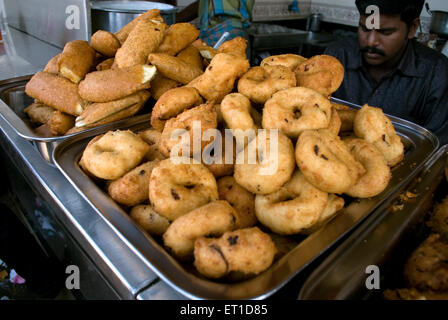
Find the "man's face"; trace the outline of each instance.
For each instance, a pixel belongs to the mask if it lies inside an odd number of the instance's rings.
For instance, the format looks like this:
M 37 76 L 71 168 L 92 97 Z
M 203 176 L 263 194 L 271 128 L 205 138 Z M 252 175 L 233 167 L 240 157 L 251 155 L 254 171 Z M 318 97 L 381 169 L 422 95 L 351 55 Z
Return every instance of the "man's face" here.
M 368 65 L 378 66 L 384 64 L 393 59 L 402 52 L 402 50 L 410 36 L 410 33 L 406 24 L 401 20 L 399 15 L 388 15 L 380 14 L 380 29 L 368 29 L 366 25 L 367 16 L 361 15 L 358 30 L 358 37 L 364 60 Z

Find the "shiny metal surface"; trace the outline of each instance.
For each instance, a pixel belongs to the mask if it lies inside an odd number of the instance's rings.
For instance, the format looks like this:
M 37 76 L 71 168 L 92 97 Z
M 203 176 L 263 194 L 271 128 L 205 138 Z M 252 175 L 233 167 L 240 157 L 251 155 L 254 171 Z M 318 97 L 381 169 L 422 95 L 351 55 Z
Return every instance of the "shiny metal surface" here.
M 121 298 L 105 279 L 92 260 L 72 237 L 71 232 L 67 230 L 67 226 L 64 227 L 59 219 L 60 209 L 53 205 L 51 200 L 45 201 L 41 190 L 38 189 L 40 185 L 33 184 L 32 173 L 26 168 L 20 165 L 20 161 L 15 157 L 16 153 L 10 147 L 7 152 L 4 148 L 0 148 L 1 153 L 2 163 L 5 167 L 3 169 L 7 176 L 9 181 L 11 202 L 7 203 L 9 207 L 14 206 L 15 212 L 22 222 L 24 222 L 39 240 L 41 244 L 48 256 L 56 258 L 60 263 L 62 269 L 69 265 L 76 265 L 80 271 L 80 289 L 71 291 L 77 298 L 90 299 L 103 299 L 114 300 Z M 7 144 L 0 138 L 4 147 Z
M 143 290 L 137 297 L 137 300 L 186 300 L 187 298 L 179 293 L 175 291 L 168 285 L 165 282 L 158 279 L 147 289 Z
M 318 13 L 313 13 L 307 18 L 306 31 L 316 32 L 320 32 L 322 16 L 322 14 Z
M 90 16 L 90 7 L 89 0 L 4 0 L 8 24 L 11 26 L 37 38 L 61 48 L 68 42 L 74 40 L 89 40 L 91 35 Z
M 331 34 L 312 31 L 308 31 L 306 35 L 300 35 L 298 41 L 302 41 L 303 43 L 317 45 L 327 45 L 339 39 L 335 36 Z
M 70 233 L 73 240 L 93 262 L 100 272 L 107 285 L 113 288 L 121 299 L 134 299 L 141 290 L 148 287 L 157 277 L 145 264 L 128 246 L 123 243 L 122 238 L 79 194 L 57 169 L 43 160 L 39 153 L 30 143 L 19 136 L 14 131 L 4 120 L 0 117 L 1 140 L 2 144 L 21 171 L 35 189 L 54 209 L 58 220 Z M 80 275 L 86 277 L 85 281 L 89 281 L 90 274 L 85 273 Z M 101 299 L 101 292 L 97 292 L 97 296 L 91 298 Z M 77 258 L 83 260 L 82 256 Z
M 437 34 L 442 37 L 448 37 L 448 12 L 444 11 L 432 11 L 432 15 L 430 29 L 431 32 Z
M 442 37 L 448 37 L 448 12 L 444 11 L 435 11 L 431 10 L 428 3 L 425 3 L 426 10 L 431 17 L 430 32 L 437 34 Z
M 119 30 L 142 13 L 152 9 L 161 9 L 161 14 L 167 24 L 175 24 L 175 15 L 177 11 L 176 7 L 163 3 L 139 1 L 91 1 L 91 12 L 92 34 L 98 30 L 106 30 L 111 32 L 115 32 Z
M 305 44 L 317 46 L 327 46 L 339 38 L 329 33 L 314 32 L 310 31 L 296 30 L 291 32 L 283 33 L 257 34 L 253 33 L 249 33 L 252 39 L 252 47 L 259 49 L 261 48 L 266 49 L 272 49 L 290 47 L 298 47 Z
M 367 199 L 353 200 L 337 215 L 330 221 L 311 235 L 307 237 L 286 255 L 272 265 L 268 270 L 254 278 L 240 283 L 230 283 L 216 282 L 201 278 L 189 272 L 164 250 L 162 246 L 133 223 L 125 212 L 103 191 L 90 179 L 83 173 L 78 164 L 81 155 L 89 140 L 94 136 L 93 132 L 73 137 L 62 142 L 57 146 L 53 155 L 55 164 L 79 192 L 104 219 L 108 221 L 122 236 L 127 245 L 134 250 L 159 277 L 181 294 L 194 299 L 265 299 L 277 291 L 309 264 L 329 249 L 340 239 L 354 229 L 398 189 L 417 174 L 425 162 L 435 151 L 438 146 L 438 141 L 436 137 L 425 129 L 403 120 L 391 117 L 397 131 L 402 138 L 407 151 L 402 165 L 394 168 L 392 178 L 388 186 L 383 193 L 373 198 Z M 144 121 L 130 126 L 121 127 L 136 130 L 146 128 L 150 125 Z
M 29 97 L 25 94 L 25 86 L 31 77 L 32 76 L 25 76 L 16 78 L 0 81 L 0 117 L 6 120 L 11 127 L 16 131 L 16 134 L 29 141 L 39 150 L 42 156 L 48 163 L 52 164 L 52 154 L 55 147 L 63 140 L 69 137 L 77 135 L 81 133 L 75 133 L 67 135 L 54 137 L 43 137 L 36 134 L 33 130 L 34 126 L 30 123 L 29 119 L 22 110 L 32 103 L 33 99 Z M 126 119 L 118 121 L 116 122 L 119 123 L 126 122 Z M 92 131 L 94 128 L 84 130 L 87 132 Z M 103 126 L 109 126 L 107 124 Z
M 0 81 L 34 73 L 43 69 L 49 59 L 60 52 L 60 48 L 48 44 L 11 27 L 6 27 L 3 36 L 3 42 L 0 43 Z
M 286 32 L 280 32 L 260 33 L 255 29 L 249 29 L 249 35 L 251 39 L 251 47 L 259 49 L 270 49 L 290 47 L 296 47 L 303 43 L 298 41 L 298 37 L 302 37 L 306 36 L 307 32 L 300 30 L 290 30 Z
M 48 164 L 30 141 L 22 138 L 10 124 L 0 117 L 0 143 L 4 152 L 3 156 L 13 164 L 39 198 L 47 203 L 48 210 L 40 210 L 43 217 L 48 218 L 53 226 L 58 225 L 65 230 L 67 237 L 48 240 L 58 257 L 65 256 L 67 264 L 74 264 L 80 267 L 81 283 L 80 290 L 86 299 L 134 299 L 143 290 L 149 290 L 150 285 L 158 278 L 122 241 L 116 233 L 79 194 L 60 172 L 57 168 Z M 14 49 L 21 58 L 27 61 L 27 66 L 23 67 L 23 63 L 17 63 L 17 59 L 10 59 L 0 55 L 0 78 L 2 85 L 10 84 L 16 80 L 4 80 L 5 78 L 21 76 L 34 73 L 42 68 L 51 57 L 60 52 L 60 49 L 17 30 L 9 28 L 14 48 L 10 48 L 11 42 L 0 43 L 0 49 L 9 52 Z M 27 205 L 33 201 L 21 195 L 20 200 L 22 204 Z M 16 189 L 26 194 L 28 189 L 23 188 L 19 185 Z M 35 212 L 32 217 L 42 222 Z M 61 246 L 65 247 L 64 252 L 58 251 Z
M 418 176 L 407 184 L 401 187 L 395 195 L 387 201 L 357 230 L 348 238 L 332 253 L 322 263 L 310 276 L 303 286 L 298 299 L 314 300 L 319 299 L 339 300 L 344 299 L 365 299 L 374 294 L 373 290 L 368 290 L 365 285 L 366 277 L 366 267 L 370 265 L 376 265 L 382 273 L 382 285 L 385 276 L 391 267 L 387 262 L 403 251 L 413 250 L 411 246 L 407 246 L 410 237 L 413 237 L 432 203 L 432 198 L 436 189 L 445 177 L 444 173 L 448 158 L 448 146 L 445 145 L 427 161 Z M 400 201 L 400 195 L 407 191 L 411 192 L 418 197 L 404 202 Z M 403 209 L 394 212 L 393 205 L 397 203 L 403 203 Z M 380 290 L 387 289 L 381 285 Z

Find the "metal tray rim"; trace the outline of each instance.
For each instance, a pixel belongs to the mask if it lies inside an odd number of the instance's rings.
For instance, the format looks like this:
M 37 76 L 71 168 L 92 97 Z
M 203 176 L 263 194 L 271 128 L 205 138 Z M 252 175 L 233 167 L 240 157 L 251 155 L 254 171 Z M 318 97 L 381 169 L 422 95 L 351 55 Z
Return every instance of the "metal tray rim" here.
M 105 124 L 95 127 L 86 129 L 83 131 L 66 135 L 51 137 L 44 137 L 36 135 L 15 112 L 13 112 L 10 106 L 0 99 L 0 115 L 19 136 L 29 141 L 43 143 L 49 143 L 60 142 L 70 138 L 78 136 L 83 133 L 90 132 L 96 132 L 96 129 L 106 130 L 108 127 L 118 125 L 125 125 L 129 119 L 134 119 L 140 116 L 135 116 Z M 29 80 L 34 75 L 28 75 L 20 77 L 8 79 L 0 81 L 0 90 L 6 87 L 14 87 L 14 84 Z

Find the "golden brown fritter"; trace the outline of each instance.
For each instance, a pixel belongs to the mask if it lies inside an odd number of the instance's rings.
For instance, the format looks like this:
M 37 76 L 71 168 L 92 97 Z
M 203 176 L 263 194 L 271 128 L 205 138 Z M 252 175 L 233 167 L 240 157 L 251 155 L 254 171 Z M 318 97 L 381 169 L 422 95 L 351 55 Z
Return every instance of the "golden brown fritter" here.
M 448 244 L 447 244 L 440 240 L 440 235 L 436 234 L 431 234 L 412 254 L 406 263 L 404 271 L 404 276 L 409 286 L 424 291 L 431 290 L 439 292 L 448 291 Z
M 448 196 L 442 200 L 442 202 L 435 205 L 433 212 L 428 222 L 428 226 L 432 229 L 432 231 L 439 234 L 446 240 L 448 240 Z
M 195 259 L 194 264 L 198 271 L 205 276 L 211 278 L 220 278 L 227 275 L 232 271 L 240 272 L 246 275 L 255 275 L 260 273 L 267 269 L 272 263 L 277 250 L 275 245 L 270 236 L 262 231 L 257 227 L 253 227 L 224 233 L 219 239 L 215 239 L 202 237 L 197 239 L 194 246 L 194 253 Z

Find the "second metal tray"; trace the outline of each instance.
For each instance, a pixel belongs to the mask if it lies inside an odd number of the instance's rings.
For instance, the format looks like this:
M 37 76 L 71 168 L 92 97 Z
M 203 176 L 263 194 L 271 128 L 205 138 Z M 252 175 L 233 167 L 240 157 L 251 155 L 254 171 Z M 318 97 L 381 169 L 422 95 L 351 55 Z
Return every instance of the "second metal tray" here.
M 399 188 L 416 175 L 426 161 L 435 151 L 439 143 L 435 136 L 426 130 L 414 124 L 391 116 L 392 122 L 405 145 L 406 151 L 404 162 L 393 169 L 392 178 L 387 188 L 379 195 L 373 198 L 365 199 L 353 199 L 331 220 L 315 232 L 300 241 L 296 247 L 277 261 L 267 270 L 261 274 L 249 280 L 237 283 L 211 281 L 198 276 L 188 270 L 171 256 L 158 242 L 133 223 L 125 211 L 119 206 L 93 181 L 80 168 L 78 163 L 83 151 L 91 138 L 102 131 L 98 130 L 91 134 L 80 135 L 61 142 L 54 151 L 53 158 L 56 165 L 83 197 L 91 204 L 93 209 L 107 221 L 122 237 L 127 245 L 138 253 L 144 263 L 148 265 L 159 277 L 180 293 L 190 298 L 197 299 L 264 299 L 274 294 L 309 265 L 324 253 L 328 252 L 336 243 L 361 223 L 387 199 L 393 195 Z M 149 127 L 148 122 L 130 124 L 122 129 L 138 130 Z
M 70 137 L 79 135 L 81 132 L 67 135 L 52 137 L 43 137 L 37 134 L 33 130 L 35 126 L 31 123 L 28 116 L 22 111 L 35 100 L 26 95 L 25 90 L 25 85 L 33 75 L 29 75 L 16 78 L 0 81 L 0 116 L 13 128 L 17 135 L 31 142 L 38 150 L 42 156 L 48 163 L 52 164 L 52 153 L 56 146 L 62 141 Z M 128 119 L 124 119 L 113 123 L 116 124 L 125 123 Z M 97 128 L 91 128 L 83 131 L 82 133 L 94 131 Z M 110 124 L 106 124 L 99 127 L 109 127 Z
M 402 272 L 402 265 L 418 243 L 424 239 L 421 232 L 424 220 L 433 202 L 433 197 L 445 176 L 445 169 L 448 159 L 448 145 L 445 145 L 427 161 L 417 177 L 398 190 L 394 197 L 383 203 L 377 211 L 371 215 L 364 225 L 358 229 L 324 260 L 320 266 L 312 273 L 304 284 L 298 299 L 317 300 L 376 299 L 391 283 L 398 282 Z M 365 283 L 369 274 L 365 272 L 368 266 L 377 266 L 381 276 L 380 289 L 368 289 Z M 411 191 L 416 197 L 403 201 L 402 196 Z M 447 190 L 442 190 L 445 197 Z

